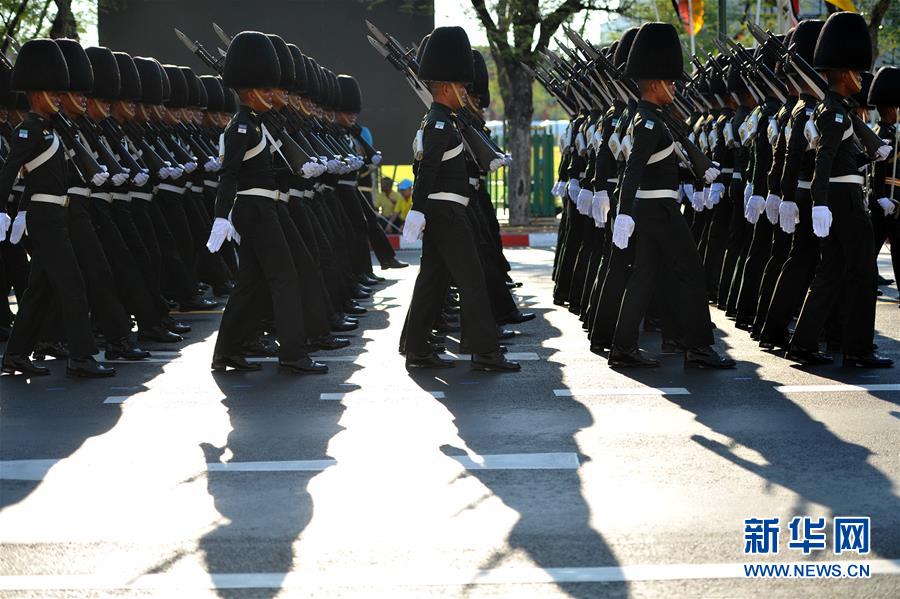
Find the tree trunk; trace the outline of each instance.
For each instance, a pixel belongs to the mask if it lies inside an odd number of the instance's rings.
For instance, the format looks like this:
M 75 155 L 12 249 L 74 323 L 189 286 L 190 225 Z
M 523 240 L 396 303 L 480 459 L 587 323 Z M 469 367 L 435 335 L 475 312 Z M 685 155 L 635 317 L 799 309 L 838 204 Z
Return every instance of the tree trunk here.
M 15 37 L 21 24 L 21 20 L 29 3 L 29 0 L 22 0 L 19 5 L 12 19 L 6 25 L 4 37 L 0 46 L 0 50 L 4 55 L 8 51 L 10 43 L 9 41 L 9 37 Z
M 77 23 L 71 8 L 71 0 L 55 0 L 57 7 L 57 13 L 50 28 L 50 37 L 54 39 L 61 38 L 67 38 L 78 39 Z
M 518 62 L 505 64 L 508 86 L 503 92 L 507 126 L 507 151 L 513 155 L 513 162 L 508 168 L 508 178 L 507 199 L 510 211 L 509 222 L 513 225 L 527 225 L 529 221 L 531 189 L 531 122 L 533 113 L 532 80 Z
M 878 59 L 879 54 L 879 46 L 878 44 L 879 32 L 883 19 L 891 4 L 891 0 L 878 0 L 871 12 L 870 20 L 868 26 L 871 39 L 873 54 L 873 61 Z

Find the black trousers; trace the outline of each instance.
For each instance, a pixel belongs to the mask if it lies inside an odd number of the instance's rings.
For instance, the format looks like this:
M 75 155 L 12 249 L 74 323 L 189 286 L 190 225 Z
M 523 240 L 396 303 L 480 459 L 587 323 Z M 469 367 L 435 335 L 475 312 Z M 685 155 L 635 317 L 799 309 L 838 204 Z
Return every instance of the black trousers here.
M 434 324 L 434 305 L 441 306 L 445 297 L 448 271 L 459 290 L 461 306 L 461 324 L 466 330 L 468 343 L 474 353 L 490 353 L 498 350 L 497 329 L 486 288 L 485 279 L 478 254 L 476 237 L 466 213 L 467 208 L 454 202 L 435 200 L 426 205 L 426 225 L 423 242 L 421 263 L 408 313 L 406 347 L 409 352 L 421 354 L 428 352 L 427 338 Z
M 41 331 L 41 326 L 56 298 L 56 307 L 61 311 L 65 337 L 71 358 L 87 358 L 97 353 L 98 349 L 93 338 L 84 283 L 69 233 L 67 208 L 54 204 L 32 201 L 27 212 L 28 234 L 31 240 L 31 259 L 29 279 L 7 346 L 7 354 L 26 356 L 30 355 Z
M 279 357 L 283 360 L 295 360 L 307 355 L 305 345 L 307 337 L 303 322 L 299 278 L 276 210 L 275 199 L 252 196 L 238 196 L 232 210 L 232 220 L 241 238 L 239 246 L 239 268 L 236 286 L 231 293 L 223 315 L 215 350 L 216 355 L 238 355 L 242 353 L 242 344 L 254 333 L 268 293 L 270 292 L 279 344 Z
M 560 215 L 560 222 L 557 233 L 556 250 L 554 254 L 554 262 L 551 276 L 551 280 L 555 282 L 557 280 L 559 263 L 564 252 L 566 239 L 569 225 L 568 220 L 568 214 L 567 205 L 570 201 L 563 196 L 562 203 L 562 207 Z
M 466 214 L 469 219 L 477 241 L 477 250 L 484 274 L 486 287 L 490 301 L 492 313 L 497 320 L 517 310 L 516 304 L 506 283 L 505 271 L 501 267 L 501 259 L 502 255 L 498 253 L 492 242 L 482 215 L 475 206 L 470 203 L 466 210 Z M 464 336 L 467 331 L 463 331 Z
M 290 211 L 286 202 L 280 201 L 275 203 L 278 216 L 298 277 L 305 332 L 311 339 L 326 335 L 330 332 L 330 310 L 324 283 L 320 270 L 316 264 L 304 240 L 291 217 Z
M 160 251 L 162 263 L 161 285 L 167 296 L 182 301 L 192 299 L 197 293 L 197 282 L 195 276 L 184 262 L 176 243 L 175 238 L 163 213 L 159 203 L 156 198 L 149 204 L 149 214 Z M 226 241 L 222 248 L 228 248 L 231 242 Z
M 14 245 L 4 240 L 0 245 L 0 284 L 0 294 L 5 300 L 13 290 L 18 301 L 20 303 L 27 285 L 29 268 L 27 255 L 22 243 Z M 0 326 L 9 327 L 13 319 L 13 314 L 6 300 L 0 310 Z
M 834 183 L 829 185 L 829 205 L 833 215 L 833 221 L 829 235 L 820 241 L 821 257 L 800 314 L 791 343 L 793 347 L 813 351 L 817 349 L 822 327 L 837 302 L 840 307 L 840 324 L 843 353 L 848 354 L 867 354 L 872 351 L 875 317 L 875 267 L 872 225 L 864 203 L 862 187 L 854 184 Z
M 729 231 L 731 224 L 733 205 L 729 198 L 726 194 L 713 209 L 707 226 L 708 232 L 703 263 L 706 275 L 706 283 L 708 295 L 711 300 L 716 300 L 718 296 L 719 283 L 729 239 Z
M 786 335 L 788 326 L 794 315 L 799 309 L 807 292 L 819 259 L 819 242 L 812 229 L 811 214 L 812 203 L 809 191 L 804 189 L 798 189 L 795 198 L 799 211 L 799 221 L 791 240 L 791 246 L 783 266 L 770 301 L 761 335 L 761 340 L 778 340 Z
M 71 194 L 69 196 L 68 218 L 69 235 L 84 282 L 93 321 L 97 323 L 107 340 L 117 340 L 127 336 L 131 329 L 131 318 L 121 302 L 112 271 L 89 214 L 89 198 Z
M 325 295 L 330 313 L 336 315 L 340 312 L 340 303 L 333 294 L 338 293 L 338 298 L 342 297 L 340 279 L 335 266 L 333 252 L 316 215 L 307 203 L 308 199 L 295 196 L 290 198 L 288 205 L 290 216 L 305 243 L 314 262 L 322 277 L 322 282 L 325 287 Z
M 755 315 L 758 302 L 760 286 L 765 268 L 772 252 L 773 226 L 764 213 L 753 227 L 753 232 L 749 250 L 744 266 L 737 305 L 737 321 L 751 323 Z
M 870 211 L 874 235 L 874 252 L 876 259 L 886 240 L 890 242 L 890 253 L 895 282 L 900 286 L 900 214 L 896 211 L 890 216 L 886 216 L 880 206 L 875 202 L 870 202 Z M 900 199 L 900 188 L 895 191 L 895 198 Z
M 594 255 L 600 251 L 602 242 L 602 232 L 597 227 L 592 217 L 588 216 L 583 218 L 582 225 L 582 243 L 575 260 L 568 298 L 570 312 L 581 313 L 581 301 L 585 288 L 588 284 L 588 278 L 591 272 L 591 265 Z
M 185 194 L 163 189 L 156 191 L 155 201 L 159 207 L 166 221 L 174 239 L 176 248 L 184 264 L 193 280 L 197 281 L 196 256 L 193 235 L 183 203 L 185 198 Z M 204 235 L 208 237 L 208 232 Z
M 556 272 L 556 283 L 553 295 L 555 301 L 567 301 L 569 297 L 574 275 L 577 258 L 583 242 L 586 217 L 577 211 L 576 203 L 568 200 L 565 205 L 567 230 L 563 246 Z
M 148 275 L 146 264 L 142 265 L 132 253 L 116 223 L 112 205 L 101 199 L 90 198 L 90 214 L 113 274 L 119 292 L 125 306 L 136 318 L 140 328 L 153 327 L 160 323 L 163 316 L 168 315 L 168 307 L 159 294 L 158 282 L 156 288 L 153 287 L 153 277 Z
M 760 335 L 765 324 L 767 314 L 775 289 L 779 277 L 789 253 L 791 245 L 791 235 L 784 232 L 779 225 L 773 225 L 773 239 L 770 257 L 765 267 L 760 285 L 756 310 L 753 322 L 752 333 L 756 336 Z
M 702 347 L 714 343 L 705 287 L 705 276 L 694 238 L 676 202 L 664 199 L 637 200 L 634 205 L 635 233 L 635 260 L 622 302 L 613 343 L 624 348 L 638 347 L 639 326 L 650 303 L 661 267 L 669 269 L 677 287 L 671 291 L 679 306 L 677 311 L 685 344 L 689 347 Z
M 728 240 L 718 287 L 717 304 L 719 308 L 731 312 L 736 308 L 745 261 L 753 228 L 744 217 L 742 187 L 739 180 L 729 186 L 728 193 L 732 207 L 728 233 Z
M 369 252 L 368 229 L 369 225 L 362 208 L 358 190 L 355 187 L 337 184 L 335 192 L 340 201 L 340 206 L 343 210 L 350 228 L 347 232 L 350 245 L 350 255 L 352 260 L 354 276 L 371 272 L 371 260 Z
M 614 246 L 611 251 L 608 269 L 602 283 L 590 330 L 589 338 L 592 345 L 601 345 L 608 346 L 612 344 L 619 315 L 622 299 L 631 274 L 632 267 L 635 257 L 635 244 L 633 240 L 624 250 Z
M 370 202 L 357 189 L 357 193 L 362 210 L 367 222 L 367 236 L 373 252 L 380 263 L 383 264 L 395 258 L 395 252 L 379 222 L 378 216 Z

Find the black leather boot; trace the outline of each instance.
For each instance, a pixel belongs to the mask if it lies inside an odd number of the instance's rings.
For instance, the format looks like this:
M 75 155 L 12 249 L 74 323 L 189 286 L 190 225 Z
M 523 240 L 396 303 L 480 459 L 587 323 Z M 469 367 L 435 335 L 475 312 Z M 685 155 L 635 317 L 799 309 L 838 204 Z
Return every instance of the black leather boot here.
M 639 348 L 624 348 L 617 346 L 613 346 L 608 357 L 608 363 L 610 367 L 627 368 L 654 368 L 660 365 L 658 361 L 644 356 Z
M 455 367 L 455 361 L 440 357 L 436 352 L 432 351 L 431 353 L 423 354 L 415 354 L 408 352 L 406 355 L 406 368 L 436 369 L 440 368 L 443 369 Z
M 873 352 L 864 355 L 850 354 L 845 354 L 843 358 L 843 366 L 847 367 L 868 368 L 891 368 L 894 363 L 892 359 L 885 357 Z
M 262 366 L 258 363 L 250 363 L 243 355 L 225 356 L 214 355 L 211 365 L 211 370 L 217 372 L 224 372 L 229 368 L 239 371 L 248 372 L 261 370 Z
M 404 268 L 410 265 L 401 261 L 394 257 L 389 260 L 381 264 L 382 270 Z
M 491 372 L 517 372 L 521 370 L 521 365 L 517 362 L 511 361 L 506 358 L 503 352 L 499 351 L 486 354 L 476 354 L 471 357 L 471 370 Z
M 789 360 L 798 362 L 804 365 L 825 365 L 834 362 L 832 357 L 817 350 L 808 350 L 795 347 L 790 347 L 786 353 L 785 357 Z
M 692 367 L 706 369 L 728 369 L 736 367 L 736 363 L 733 359 L 720 355 L 710 346 L 695 348 L 688 349 L 685 354 L 684 367 Z
M 92 357 L 86 358 L 69 358 L 67 362 L 66 372 L 67 376 L 85 378 L 100 378 L 111 377 L 116 374 L 116 370 L 111 367 L 105 366 L 99 363 Z
M 136 361 L 145 359 L 150 357 L 150 352 L 134 346 L 127 337 L 116 340 L 107 342 L 105 350 L 105 358 L 108 360 L 121 360 Z
M 44 376 L 50 374 L 50 370 L 46 367 L 33 364 L 26 356 L 10 354 L 4 354 L 2 361 L 2 365 L 0 365 L 0 370 L 5 374 L 13 375 L 19 373 L 29 377 L 36 376 Z
M 279 361 L 278 370 L 295 374 L 326 374 L 328 371 L 328 367 L 326 364 L 317 362 L 308 356 L 292 361 Z
M 157 325 L 149 329 L 141 329 L 138 333 L 138 341 L 151 341 L 163 343 L 176 343 L 184 340 L 182 336 L 172 332 L 163 325 Z

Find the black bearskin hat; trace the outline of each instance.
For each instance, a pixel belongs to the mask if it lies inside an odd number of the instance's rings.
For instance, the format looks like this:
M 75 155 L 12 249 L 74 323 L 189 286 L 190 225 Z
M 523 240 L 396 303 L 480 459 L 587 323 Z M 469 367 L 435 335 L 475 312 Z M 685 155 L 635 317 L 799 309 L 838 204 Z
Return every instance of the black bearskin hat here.
M 103 47 L 90 47 L 85 50 L 91 63 L 94 75 L 94 86 L 90 95 L 99 98 L 110 101 L 116 100 L 119 96 L 121 84 L 121 79 L 117 60 L 110 49 Z
M 871 72 L 865 71 L 861 73 L 861 90 L 852 96 L 853 99 L 858 106 L 867 108 L 871 107 L 868 99 L 874 76 Z
M 93 88 L 94 80 L 93 70 L 90 61 L 81 45 L 77 40 L 69 39 L 57 39 L 56 42 L 60 48 L 65 58 L 68 67 L 69 75 L 69 91 L 89 94 Z
M 418 74 L 420 79 L 424 81 L 434 81 L 471 83 L 474 79 L 471 45 L 464 29 L 457 26 L 436 28 L 430 35 L 427 45 L 422 53 Z
M 184 76 L 187 87 L 188 94 L 186 106 L 194 107 L 202 107 L 204 104 L 202 96 L 204 92 L 200 90 L 202 86 L 197 76 L 190 67 L 180 66 L 179 69 Z
M 817 40 L 824 24 L 824 21 L 812 19 L 807 19 L 799 22 L 795 29 L 790 42 L 797 55 L 811 65 L 813 64 L 813 59 Z M 796 72 L 792 65 L 788 63 L 785 68 L 786 73 L 792 73 Z
M 134 57 L 134 63 L 140 79 L 142 95 L 141 102 L 150 105 L 158 105 L 163 103 L 163 78 L 161 66 L 154 58 L 146 57 Z
M 675 27 L 668 23 L 650 22 L 641 26 L 634 38 L 626 63 L 625 74 L 633 79 L 646 79 L 677 80 L 682 78 L 683 72 L 683 63 L 682 50 Z
M 868 102 L 871 105 L 900 106 L 900 68 L 893 66 L 885 66 L 878 71 L 873 79 L 869 93 Z
M 362 112 L 362 104 L 361 91 L 357 81 L 353 76 L 343 74 L 338 76 L 337 80 L 340 88 L 341 103 L 340 108 L 340 112 L 357 113 Z
M 286 90 L 292 90 L 295 80 L 295 66 L 293 58 L 289 48 L 283 38 L 277 35 L 271 34 L 267 34 L 272 43 L 278 57 L 280 68 L 280 82 L 277 87 Z
M 168 78 L 170 86 L 170 93 L 166 102 L 166 106 L 174 109 L 183 108 L 188 105 L 189 97 L 188 84 L 183 73 L 178 66 L 166 64 L 162 66 Z
M 295 70 L 294 84 L 291 91 L 297 93 L 305 93 L 307 86 L 306 62 L 302 53 L 298 46 L 294 44 L 288 44 Z
M 127 53 L 121 52 L 113 52 L 114 56 L 117 62 L 120 74 L 121 84 L 119 98 L 125 100 L 140 101 L 142 98 L 142 93 L 140 77 L 133 60 Z
M 271 41 L 264 33 L 253 31 L 245 31 L 236 35 L 229 46 L 226 54 L 223 72 L 223 80 L 226 85 L 234 89 L 275 88 L 279 87 L 281 76 L 281 71 L 277 53 Z
M 230 88 L 223 86 L 224 98 L 223 108 L 222 112 L 229 114 L 235 114 L 238 109 L 238 99 L 236 93 Z
M 813 57 L 813 65 L 816 69 L 831 70 L 831 69 L 865 71 L 870 69 L 873 62 L 871 40 L 866 20 L 859 14 L 854 12 L 838 12 L 830 15 L 822 28 L 817 40 Z
M 69 91 L 69 74 L 66 60 L 59 46 L 51 39 L 36 39 L 29 41 L 22 45 L 12 72 L 11 81 L 12 89 L 23 92 L 32 91 Z
M 472 86 L 472 94 L 478 100 L 478 104 L 483 108 L 487 108 L 490 104 L 489 76 L 485 60 L 482 54 L 477 50 L 473 50 L 473 57 L 474 79 Z
M 218 77 L 210 75 L 202 75 L 199 79 L 205 90 L 207 98 L 206 109 L 210 112 L 223 112 L 225 109 L 225 92 L 221 83 Z
M 638 31 L 638 27 L 632 27 L 625 31 L 620 39 L 613 55 L 613 61 L 616 67 L 620 69 L 624 67 L 627 61 L 629 53 L 636 35 Z

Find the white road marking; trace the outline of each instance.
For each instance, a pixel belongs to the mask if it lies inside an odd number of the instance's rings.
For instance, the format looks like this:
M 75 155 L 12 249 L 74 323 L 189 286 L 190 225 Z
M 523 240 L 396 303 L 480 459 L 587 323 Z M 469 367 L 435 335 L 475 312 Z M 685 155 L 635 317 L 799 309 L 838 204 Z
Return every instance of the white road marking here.
M 109 396 L 104 400 L 103 404 L 121 404 L 127 401 L 131 396 Z
M 408 563 L 406 567 L 326 568 L 306 567 L 287 572 L 216 574 L 197 569 L 179 573 L 147 574 L 135 577 L 125 574 L 34 575 L 0 575 L 0 590 L 8 591 L 17 590 L 45 591 L 70 589 L 77 590 L 105 590 L 130 589 L 163 590 L 194 593 L 212 589 L 242 589 L 257 588 L 306 591 L 311 587 L 401 587 L 434 586 L 589 583 L 683 580 L 746 579 L 743 563 L 702 563 L 698 564 L 650 564 L 615 566 L 542 568 L 538 566 L 504 566 L 491 569 L 453 568 L 442 565 L 431 567 Z M 795 565 L 802 567 L 811 564 L 822 568 L 840 565 L 845 573 L 849 564 L 866 564 L 872 575 L 900 575 L 900 559 L 867 559 L 847 561 L 765 562 L 772 565 L 787 565 L 792 573 Z
M 510 352 L 505 354 L 506 358 L 512 361 L 536 361 L 540 359 L 539 355 L 534 352 Z M 451 359 L 459 361 L 466 361 L 471 360 L 471 354 L 458 354 L 447 352 L 447 354 Z
M 395 399 L 403 397 L 417 397 L 421 396 L 421 392 L 405 392 L 401 391 L 393 392 L 388 391 L 382 392 L 374 392 L 362 390 L 344 393 L 320 393 L 320 400 L 331 401 L 342 401 L 346 399 L 350 396 L 354 399 L 382 399 L 386 398 Z M 438 391 L 426 392 L 436 399 L 445 399 L 445 392 Z
M 525 453 L 523 454 L 490 454 L 471 457 L 467 455 L 441 456 L 454 460 L 468 470 L 565 470 L 579 469 L 580 463 L 576 453 Z M 207 472 L 320 472 L 337 464 L 336 460 L 330 458 L 314 460 L 295 460 L 228 462 L 206 463 Z M 69 457 L 61 460 L 44 459 L 0 461 L 0 480 L 41 481 L 55 465 L 69 461 Z M 88 467 L 93 471 L 102 470 L 104 466 L 101 462 L 82 466 Z M 402 459 L 398 461 L 385 467 L 402 467 Z M 111 468 L 121 468 L 121 463 L 114 463 Z
M 556 397 L 566 397 L 615 396 L 635 396 L 658 395 L 690 395 L 690 393 L 686 388 L 680 387 L 662 387 L 658 388 L 650 387 L 628 388 L 604 387 L 600 388 L 555 389 L 553 392 Z
M 895 391 L 900 391 L 900 384 L 864 384 L 860 385 L 840 384 L 825 384 L 823 385 L 787 385 L 775 387 L 775 390 L 784 393 L 797 393 L 862 392 Z

